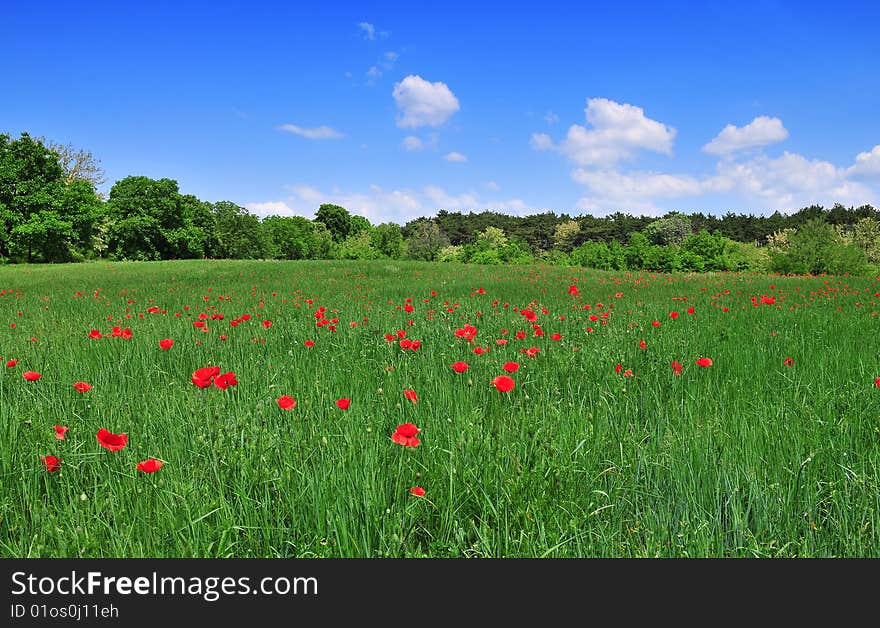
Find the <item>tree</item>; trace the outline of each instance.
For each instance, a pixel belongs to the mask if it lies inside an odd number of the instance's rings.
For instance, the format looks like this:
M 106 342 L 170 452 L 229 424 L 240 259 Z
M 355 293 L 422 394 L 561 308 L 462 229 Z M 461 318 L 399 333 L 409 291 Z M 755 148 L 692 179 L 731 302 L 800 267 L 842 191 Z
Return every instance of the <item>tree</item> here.
M 574 247 L 577 239 L 580 233 L 580 226 L 576 221 L 568 220 L 557 225 L 554 232 L 553 239 L 554 248 L 564 252 L 570 252 Z
M 266 248 L 265 235 L 258 217 L 249 213 L 246 209 L 228 201 L 220 201 L 212 205 L 212 210 L 216 220 L 218 244 L 218 256 L 223 258 L 242 259 L 259 259 L 264 257 Z
M 423 218 L 415 222 L 411 230 L 411 235 L 405 240 L 406 252 L 406 257 L 413 260 L 432 261 L 440 249 L 451 244 L 442 230 L 431 219 Z
M 188 237 L 197 237 L 196 233 L 188 234 L 185 220 L 177 182 L 166 178 L 156 180 L 141 176 L 129 176 L 115 183 L 111 189 L 108 204 L 108 213 L 112 220 L 109 236 L 109 250 L 115 256 L 121 259 L 150 260 L 169 259 L 194 256 L 188 244 Z
M 387 222 L 379 225 L 372 229 L 371 234 L 373 246 L 379 250 L 383 256 L 393 259 L 398 259 L 403 255 L 404 249 L 404 242 L 401 228 L 396 224 L 392 222 Z
M 315 220 L 324 224 L 333 237 L 334 242 L 341 243 L 350 234 L 352 226 L 352 218 L 348 210 L 340 206 L 332 204 L 322 204 L 317 211 Z
M 29 261 L 59 262 L 72 260 L 75 255 L 83 255 L 90 245 L 92 229 L 97 217 L 101 213 L 100 202 L 91 183 L 78 180 L 68 181 L 55 153 L 24 132 L 19 139 L 13 140 L 7 135 L 0 135 L 0 256 Z
M 876 264 L 880 263 L 880 222 L 874 218 L 866 217 L 859 220 L 854 226 L 853 241 L 856 245 L 864 250 L 870 263 Z
M 652 222 L 644 228 L 644 232 L 650 242 L 654 244 L 663 246 L 671 244 L 678 245 L 686 239 L 692 232 L 692 228 L 690 220 L 686 215 L 676 212 L 672 212 L 659 219 Z
M 299 260 L 311 258 L 319 247 L 312 221 L 300 216 L 281 217 L 277 216 L 270 216 L 263 219 L 262 224 L 265 234 L 266 247 L 268 256 L 277 259 Z
M 76 147 L 72 144 L 64 145 L 41 137 L 36 139 L 57 155 L 59 163 L 65 174 L 65 178 L 68 183 L 78 180 L 86 181 L 96 189 L 106 181 L 104 169 L 100 167 L 100 160 L 96 159 L 90 151 Z

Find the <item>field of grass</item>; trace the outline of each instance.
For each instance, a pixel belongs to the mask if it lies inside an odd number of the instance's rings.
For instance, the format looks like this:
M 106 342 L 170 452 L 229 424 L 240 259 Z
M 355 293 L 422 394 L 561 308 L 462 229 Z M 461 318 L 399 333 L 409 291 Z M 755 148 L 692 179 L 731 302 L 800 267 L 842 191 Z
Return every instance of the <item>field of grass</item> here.
M 199 261 L 2 267 L 0 277 L 0 557 L 467 557 L 880 556 L 880 323 L 880 282 L 874 279 L 608 273 L 557 267 L 482 267 L 412 263 Z M 236 385 L 197 387 L 192 373 L 209 365 L 234 374 Z M 391 438 L 399 424 L 418 425 L 418 447 L 405 447 Z M 129 437 L 122 450 L 108 451 L 95 437 L 101 428 Z M 502 393 L 491 382 L 502 374 L 514 379 L 514 389 Z M 136 468 L 152 456 L 165 464 L 151 474 Z M 48 471 L 44 458 L 59 457 L 60 470 Z M 287 411 L 276 401 L 285 395 L 297 402 Z M 520 364 L 511 375 L 501 369 L 507 361 Z M 470 367 L 459 374 L 450 365 L 461 360 Z M 42 375 L 34 382 L 22 376 L 28 370 Z M 57 440 L 55 425 L 70 428 Z M 348 410 L 335 402 L 349 397 Z

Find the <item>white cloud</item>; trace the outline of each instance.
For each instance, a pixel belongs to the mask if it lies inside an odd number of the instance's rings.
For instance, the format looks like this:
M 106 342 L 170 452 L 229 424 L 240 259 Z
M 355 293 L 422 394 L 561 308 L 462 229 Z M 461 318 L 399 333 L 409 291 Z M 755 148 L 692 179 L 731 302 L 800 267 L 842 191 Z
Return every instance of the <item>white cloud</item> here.
M 554 147 L 553 141 L 549 135 L 544 133 L 533 133 L 530 139 L 530 146 L 537 151 L 544 151 L 553 149 Z
M 268 202 L 260 202 L 248 203 L 245 205 L 246 209 L 257 216 L 264 217 L 272 215 L 287 216 L 299 215 L 285 201 L 270 201 Z
M 424 142 L 419 138 L 415 136 L 406 136 L 402 142 L 402 146 L 405 150 L 410 152 L 419 151 L 423 150 L 425 147 Z
M 577 169 L 572 174 L 573 181 L 586 186 L 596 195 L 607 198 L 634 199 L 667 198 L 695 195 L 701 193 L 701 183 L 693 177 L 660 173 L 636 171 L 625 174 L 611 170 L 600 171 Z
M 342 133 L 330 127 L 324 125 L 311 128 L 306 128 L 291 124 L 282 124 L 279 129 L 285 131 L 310 139 L 339 139 L 345 136 Z
M 449 162 L 456 163 L 460 163 L 467 162 L 468 160 L 467 156 L 458 152 L 453 151 L 444 156 L 443 159 Z
M 788 132 L 784 127 L 781 120 L 775 117 L 760 116 L 753 119 L 750 123 L 743 127 L 739 127 L 729 124 L 710 142 L 705 145 L 702 150 L 707 153 L 717 155 L 727 155 L 739 150 L 763 146 L 782 141 L 788 137 Z
M 359 22 L 358 27 L 361 31 L 364 38 L 371 41 L 376 39 L 376 32 L 375 27 L 373 24 L 366 22 Z
M 460 107 L 458 100 L 446 84 L 441 82 L 429 82 L 416 75 L 409 75 L 400 82 L 395 84 L 392 94 L 401 113 L 397 120 L 397 126 L 403 128 L 416 128 L 422 126 L 440 126 L 450 118 Z
M 566 137 L 556 148 L 579 166 L 612 167 L 620 161 L 633 157 L 637 151 L 644 150 L 671 155 L 676 130 L 660 122 L 646 117 L 642 108 L 628 104 L 622 104 L 603 98 L 587 99 L 586 118 L 591 128 L 575 124 L 570 127 Z M 537 150 L 547 150 L 553 147 L 552 140 L 545 134 L 537 133 L 532 135 L 531 146 Z
M 786 152 L 781 157 L 773 158 L 763 155 L 744 161 L 721 160 L 716 167 L 716 174 L 703 180 L 703 189 L 708 192 L 734 194 L 748 203 L 761 202 L 763 207 L 755 209 L 789 211 L 815 204 L 829 206 L 836 202 L 847 204 L 860 204 L 873 201 L 874 195 L 869 188 L 857 182 L 847 180 L 848 170 L 836 167 L 831 162 L 815 159 L 809 159 L 799 154 Z
M 847 173 L 855 179 L 867 179 L 876 178 L 880 179 L 880 145 L 876 145 L 870 152 L 861 152 L 856 157 L 854 165 L 847 169 Z
M 548 125 L 552 125 L 559 122 L 559 116 L 552 111 L 548 111 L 545 115 L 544 118 Z

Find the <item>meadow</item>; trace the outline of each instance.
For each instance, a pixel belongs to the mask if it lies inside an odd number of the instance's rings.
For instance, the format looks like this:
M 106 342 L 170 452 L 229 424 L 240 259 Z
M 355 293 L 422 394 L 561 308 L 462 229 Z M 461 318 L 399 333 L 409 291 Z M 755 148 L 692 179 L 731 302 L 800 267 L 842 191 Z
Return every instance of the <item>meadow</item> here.
M 383 260 L 372 262 L 191 261 L 0 266 L 0 557 L 880 557 L 880 278 L 628 273 L 545 266 L 472 266 Z

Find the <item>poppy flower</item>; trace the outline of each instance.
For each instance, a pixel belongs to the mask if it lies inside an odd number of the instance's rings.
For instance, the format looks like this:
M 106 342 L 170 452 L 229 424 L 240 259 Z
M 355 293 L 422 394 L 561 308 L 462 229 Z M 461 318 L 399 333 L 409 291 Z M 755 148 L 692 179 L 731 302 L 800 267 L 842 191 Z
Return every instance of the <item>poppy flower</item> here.
M 102 338 L 102 335 L 100 331 L 96 329 L 92 329 L 87 336 L 91 339 L 98 339 Z
M 16 366 L 18 362 L 18 359 L 11 359 L 7 361 L 6 366 L 8 368 L 12 368 Z
M 82 393 L 89 391 L 93 387 L 88 383 L 81 381 L 77 381 L 73 386 L 76 391 Z
M 656 328 L 656 327 L 660 327 L 661 323 L 659 321 L 655 320 L 653 321 L 652 322 L 652 326 Z
M 630 369 L 626 369 L 623 373 L 623 377 L 634 377 L 634 374 L 632 370 Z
M 695 363 L 699 366 L 703 367 L 707 367 L 712 366 L 713 362 L 710 358 L 702 357 L 695 361 Z
M 272 326 L 273 322 L 269 320 L 265 320 L 262 322 L 262 326 L 267 329 Z
M 130 328 L 123 328 L 121 336 L 125 339 L 130 339 L 132 335 L 132 332 Z
M 580 293 L 576 285 L 570 285 L 568 290 L 568 294 L 576 296 Z
M 164 463 L 152 457 L 145 461 L 138 462 L 136 466 L 137 470 L 141 471 L 145 473 L 154 473 L 162 467 Z
M 159 345 L 162 350 L 169 350 L 173 345 L 175 340 L 168 338 L 159 341 Z
M 416 391 L 408 389 L 403 390 L 404 397 L 414 403 L 418 403 L 418 397 Z
M 36 381 L 41 378 L 41 374 L 37 372 L 33 371 L 27 371 L 22 374 L 24 378 L 28 381 Z
M 695 309 L 692 305 L 692 307 L 688 308 L 687 312 L 689 315 L 693 315 L 695 311 Z
M 426 493 L 425 489 L 419 486 L 414 486 L 410 488 L 410 493 L 415 496 L 419 497 L 423 497 Z
M 875 387 L 880 387 L 880 377 L 877 377 L 875 380 Z
M 673 360 L 671 364 L 671 366 L 673 370 L 673 374 L 677 376 L 680 376 L 682 372 L 683 366 L 683 365 L 679 363 L 675 360 Z
M 59 471 L 61 467 L 61 460 L 53 455 L 48 455 L 44 457 L 43 456 L 42 461 L 47 471 L 51 473 Z
M 309 348 L 313 347 L 315 346 L 315 342 L 311 340 L 306 340 L 304 343 L 305 346 Z
M 351 398 L 340 398 L 335 402 L 338 407 L 343 410 L 347 410 L 350 406 Z
M 284 395 L 275 400 L 279 407 L 285 410 L 292 410 L 296 405 L 296 401 L 291 397 L 287 395 Z
M 68 426 L 54 425 L 53 427 L 55 431 L 55 438 L 59 440 L 66 440 L 66 433 L 69 428 Z
M 213 378 L 220 374 L 220 368 L 216 366 L 208 366 L 196 370 L 192 375 L 191 380 L 193 384 L 200 388 L 208 388 L 212 383 Z
M 551 340 L 556 341 L 557 341 L 561 340 L 562 336 L 560 333 L 555 333 L 551 336 Z
M 521 366 L 516 362 L 509 362 L 511 361 L 505 363 L 501 368 L 508 373 L 515 373 Z
M 783 365 L 787 367 L 791 367 L 794 366 L 794 359 L 790 357 L 786 357 L 783 361 Z
M 96 438 L 101 446 L 111 451 L 118 451 L 125 447 L 128 441 L 127 433 L 117 434 L 109 432 L 106 428 L 101 428 L 97 433 Z
M 639 341 L 639 348 L 643 350 L 647 348 L 646 342 L 643 339 Z
M 234 372 L 227 372 L 226 374 L 219 375 L 214 378 L 214 385 L 222 390 L 226 390 L 230 386 L 236 386 L 238 382 L 235 376 Z
M 458 373 L 462 373 L 466 371 L 469 367 L 468 363 L 461 361 L 457 361 L 452 364 L 451 367 L 454 371 Z
M 515 384 L 514 380 L 510 377 L 506 375 L 496 376 L 492 381 L 492 385 L 495 386 L 498 391 L 503 393 L 510 392 L 514 388 Z
M 669 313 L 669 317 L 673 319 L 673 320 L 678 318 L 679 317 L 679 313 L 676 311 L 672 311 Z
M 392 436 L 393 441 L 405 447 L 416 447 L 421 443 L 416 434 L 420 432 L 420 431 L 414 423 L 406 423 L 397 426 L 396 430 Z
M 618 364 L 615 365 L 614 369 L 616 373 L 620 373 L 622 370 L 622 365 L 618 363 Z

